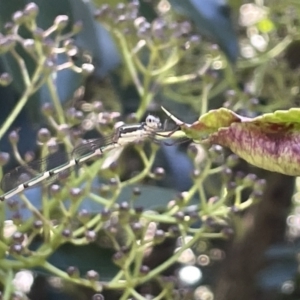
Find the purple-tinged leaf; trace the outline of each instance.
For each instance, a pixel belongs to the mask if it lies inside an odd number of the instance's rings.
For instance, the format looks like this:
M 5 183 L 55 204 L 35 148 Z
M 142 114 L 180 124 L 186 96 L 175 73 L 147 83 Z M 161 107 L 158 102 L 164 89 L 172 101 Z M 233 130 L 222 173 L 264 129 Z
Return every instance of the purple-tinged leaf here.
M 203 143 L 216 144 L 230 148 L 230 150 L 248 162 L 258 167 L 271 171 L 293 176 L 300 176 L 300 109 L 295 108 L 285 111 L 277 111 L 273 113 L 265 114 L 255 118 L 246 118 L 224 108 L 210 111 L 199 118 L 199 120 L 192 124 L 187 124 L 180 121 L 163 108 L 164 111 L 170 116 L 186 135 L 189 138 Z

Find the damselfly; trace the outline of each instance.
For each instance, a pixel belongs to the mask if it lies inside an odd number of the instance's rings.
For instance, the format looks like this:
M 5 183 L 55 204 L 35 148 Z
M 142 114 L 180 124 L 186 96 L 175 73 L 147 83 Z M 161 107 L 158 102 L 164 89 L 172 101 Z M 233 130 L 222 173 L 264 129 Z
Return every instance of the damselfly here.
M 66 153 L 56 152 L 44 158 L 33 161 L 25 165 L 20 166 L 8 173 L 4 175 L 1 181 L 1 188 L 4 193 L 0 198 L 2 201 L 10 198 L 13 196 L 46 180 L 47 181 L 55 177 L 59 174 L 72 167 L 77 166 L 82 163 L 93 157 L 98 156 L 115 148 L 121 147 L 136 141 L 142 140 L 148 137 L 154 137 L 156 133 L 161 129 L 161 124 L 159 119 L 151 115 L 149 115 L 143 123 L 128 125 L 123 125 L 116 129 L 113 135 L 110 136 L 88 141 L 88 142 L 77 147 L 69 154 Z

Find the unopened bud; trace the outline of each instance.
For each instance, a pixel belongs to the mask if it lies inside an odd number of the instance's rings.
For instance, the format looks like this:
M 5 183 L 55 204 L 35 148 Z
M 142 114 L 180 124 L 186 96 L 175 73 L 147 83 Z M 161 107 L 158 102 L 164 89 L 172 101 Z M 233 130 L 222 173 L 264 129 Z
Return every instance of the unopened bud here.
M 0 152 L 0 165 L 1 167 L 8 163 L 8 162 L 10 158 L 10 157 L 9 153 L 4 152 Z
M 73 266 L 69 266 L 67 269 L 67 273 L 70 277 L 74 278 L 78 278 L 80 274 L 79 270 L 78 268 Z
M 99 272 L 97 272 L 93 270 L 89 270 L 86 274 L 87 279 L 94 281 L 99 280 L 99 276 L 100 277 L 98 273 Z
M 43 29 L 39 28 L 36 28 L 32 33 L 35 40 L 37 40 L 42 41 L 44 38 L 44 33 Z
M 10 22 L 6 22 L 8 23 L 5 23 L 4 28 L 6 33 L 8 34 L 12 34 L 15 26 L 14 23 Z
M 12 82 L 12 78 L 10 74 L 8 73 L 2 73 L 0 76 L 0 85 L 3 86 L 7 86 Z
M 1 37 L 0 40 L 0 54 L 1 54 L 5 53 L 9 51 L 14 47 L 16 43 L 15 40 L 10 37 Z
M 51 137 L 51 135 L 50 131 L 46 128 L 41 128 L 38 132 L 38 139 L 41 143 L 45 143 L 49 141 Z
M 67 25 L 69 21 L 69 17 L 66 15 L 60 15 L 56 17 L 54 21 L 54 25 L 56 26 L 58 30 L 60 30 L 64 29 Z
M 31 2 L 32 3 L 28 3 L 25 7 L 24 10 L 24 14 L 28 17 L 32 18 L 32 19 L 36 17 L 37 16 L 39 12 L 39 8 L 38 7 L 35 3 Z
M 93 64 L 87 63 L 83 63 L 81 69 L 82 67 L 82 74 L 85 75 L 89 75 L 94 72 L 94 70 L 95 68 Z
M 34 51 L 35 49 L 35 43 L 33 39 L 25 39 L 23 42 L 23 47 L 28 53 L 29 51 L 29 53 Z
M 51 116 L 53 113 L 54 112 L 53 107 L 51 103 L 45 103 L 44 105 L 43 103 L 42 109 L 42 113 L 46 116 Z
M 22 24 L 26 19 L 26 17 L 22 11 L 17 11 L 13 14 L 12 19 L 13 20 L 15 24 Z
M 9 139 L 10 143 L 14 144 L 18 143 L 19 139 L 19 135 L 17 131 L 12 131 L 9 135 Z
M 80 21 L 78 21 L 73 24 L 72 32 L 75 34 L 79 33 L 82 29 L 83 27 L 83 23 Z
M 44 63 L 43 71 L 46 73 L 52 73 L 54 71 L 55 67 L 55 65 L 53 61 L 49 59 L 47 59 Z

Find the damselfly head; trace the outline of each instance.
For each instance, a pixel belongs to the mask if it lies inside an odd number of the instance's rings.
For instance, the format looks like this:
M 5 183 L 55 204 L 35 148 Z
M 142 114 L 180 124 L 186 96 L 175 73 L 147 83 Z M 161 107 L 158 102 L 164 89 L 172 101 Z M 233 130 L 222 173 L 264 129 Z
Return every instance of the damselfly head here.
M 157 129 L 161 128 L 161 123 L 159 118 L 152 115 L 148 115 L 145 120 L 146 126 L 152 129 Z

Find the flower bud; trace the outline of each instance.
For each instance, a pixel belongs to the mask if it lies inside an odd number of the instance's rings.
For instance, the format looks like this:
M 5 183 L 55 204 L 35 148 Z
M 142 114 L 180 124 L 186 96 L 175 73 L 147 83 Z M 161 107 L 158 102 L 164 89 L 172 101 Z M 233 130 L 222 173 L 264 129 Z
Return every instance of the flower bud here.
M 178 226 L 179 225 L 174 225 L 170 226 L 168 230 L 169 234 L 173 237 L 178 237 L 180 234 L 180 230 Z
M 239 161 L 239 157 L 237 155 L 233 154 L 232 154 L 228 156 L 226 160 L 226 165 L 230 168 L 235 167 Z
M 79 33 L 79 31 L 80 33 L 83 27 L 83 25 L 82 21 L 76 21 L 73 25 L 72 32 L 75 34 Z
M 224 236 L 226 238 L 231 238 L 234 234 L 234 233 L 233 229 L 229 227 L 226 227 L 222 229 L 221 232 Z
M 82 195 L 82 189 L 80 188 L 72 188 L 70 191 L 70 196 L 71 200 L 74 200 L 72 201 L 80 199 Z
M 32 53 L 35 51 L 35 41 L 32 39 L 25 39 L 23 42 L 23 47 L 27 52 Z
M 46 116 L 52 116 L 54 112 L 52 104 L 48 102 L 49 103 L 44 103 L 42 107 L 42 113 Z
M 48 59 L 44 62 L 43 69 L 44 73 L 48 74 L 52 73 L 55 69 L 56 65 L 55 64 L 52 60 Z
M 9 51 L 13 48 L 15 47 L 16 43 L 14 39 L 9 36 L 5 37 L 1 37 L 0 40 L 0 54 L 3 54 Z
M 19 203 L 16 199 L 12 198 L 11 198 L 7 200 L 6 203 L 8 207 L 11 211 L 17 211 L 19 208 Z
M 253 202 L 256 202 L 262 200 L 263 195 L 264 195 L 263 191 L 257 190 L 255 190 L 251 193 L 250 198 L 252 198 Z
M 13 233 L 12 238 L 14 242 L 21 244 L 24 240 L 24 238 L 25 238 L 23 233 L 18 231 L 17 231 Z
M 0 165 L 1 167 L 8 163 L 10 158 L 10 157 L 9 153 L 4 152 L 0 152 Z
M 232 177 L 232 170 L 229 168 L 224 168 L 222 171 L 222 179 L 224 182 L 228 182 Z
M 43 41 L 42 45 L 42 49 L 45 56 L 50 56 L 52 54 L 53 50 L 53 49 L 55 46 L 55 41 L 48 37 Z
M 93 102 L 93 110 L 95 113 L 99 113 L 103 111 L 103 103 L 100 101 L 97 101 Z
M 185 21 L 179 24 L 179 29 L 180 35 L 184 35 L 184 36 L 188 34 L 188 32 L 189 34 L 192 28 L 191 23 L 189 21 Z
M 82 74 L 86 76 L 92 74 L 94 72 L 95 68 L 93 64 L 89 63 L 84 63 L 84 65 L 83 63 L 81 67 L 82 69 Z
M 39 12 L 39 8 L 38 7 L 35 3 L 31 2 L 32 3 L 28 3 L 25 7 L 24 10 L 24 14 L 28 17 L 33 19 L 37 16 Z
M 92 297 L 92 300 L 105 300 L 104 296 L 102 294 L 96 293 L 98 294 L 94 294 Z
M 179 211 L 175 213 L 174 216 L 178 221 L 183 221 L 185 216 L 185 214 L 181 211 Z
M 108 209 L 106 208 L 105 208 L 101 211 L 100 215 L 101 213 L 101 221 L 104 221 L 102 222 L 109 220 L 110 217 L 112 212 Z
M 91 242 L 95 241 L 97 236 L 95 231 L 91 230 L 87 231 L 86 230 L 85 235 L 86 239 L 90 242 Z
M 254 174 L 248 174 L 248 175 L 244 177 L 243 184 L 246 186 L 252 186 L 255 182 L 257 178 L 258 177 Z
M 162 243 L 165 239 L 165 232 L 163 230 L 159 229 L 157 230 L 156 231 L 153 239 L 156 244 L 158 244 Z
M 144 265 L 143 264 L 140 268 L 140 274 L 142 275 L 146 275 L 150 272 L 150 268 L 148 266 Z
M 138 13 L 139 9 L 139 1 L 137 0 L 135 0 L 130 2 L 127 4 L 127 8 L 126 15 L 129 17 L 127 18 L 133 20 L 137 18 Z
M 81 222 L 84 224 L 85 224 L 90 220 L 91 214 L 87 211 L 89 210 L 83 209 L 82 208 L 79 212 L 77 217 L 80 221 Z
M 53 184 L 52 186 L 51 184 L 50 191 L 50 195 L 53 197 L 55 197 L 59 195 L 61 191 L 61 186 L 57 184 Z
M 36 220 L 35 222 L 34 220 L 33 227 L 34 229 L 38 230 L 42 228 L 43 224 L 44 223 L 40 220 Z
M 19 255 L 22 254 L 23 250 L 24 250 L 23 246 L 20 244 L 13 244 L 10 248 L 10 252 L 11 254 L 15 254 Z
M 66 15 L 60 15 L 56 17 L 54 21 L 54 24 L 57 28 L 57 30 L 63 30 L 67 25 L 69 21 L 69 17 Z
M 58 136 L 59 138 L 63 138 L 67 136 L 68 136 L 70 129 L 68 124 L 62 124 L 58 126 L 58 131 L 57 129 Z
M 133 195 L 136 196 L 140 196 L 141 195 L 141 191 L 139 187 L 134 187 L 132 193 L 133 191 Z
M 73 266 L 69 266 L 66 271 L 69 276 L 73 278 L 78 278 L 80 275 L 79 269 L 77 267 Z
M 152 34 L 154 38 L 161 39 L 165 38 L 167 29 L 167 25 L 165 20 L 160 18 L 157 18 L 152 22 L 151 27 Z
M 5 23 L 4 27 L 6 34 L 12 34 L 14 30 L 15 26 L 14 23 L 10 22 L 6 22 L 8 23 Z
M 264 179 L 258 179 L 260 180 L 256 180 L 254 184 L 254 188 L 253 188 L 255 191 L 259 191 L 263 192 L 265 188 L 266 184 L 266 180 Z
M 146 22 L 145 23 L 141 25 L 138 29 L 137 33 L 138 37 L 143 38 L 141 39 L 148 38 L 151 33 L 151 27 L 150 23 Z
M 105 22 L 110 20 L 110 17 L 112 13 L 112 11 L 109 5 L 108 4 L 104 4 L 96 11 L 95 15 L 95 19 L 99 21 Z
M 140 222 L 136 222 L 131 224 L 131 228 L 137 239 L 140 239 L 142 235 L 143 231 L 143 226 Z
M 117 252 L 113 255 L 113 262 L 117 265 L 122 267 L 123 265 L 126 261 L 126 256 L 123 252 L 119 251 Z
M 44 143 L 48 142 L 50 140 L 51 136 L 51 135 L 50 131 L 46 128 L 41 128 L 38 132 L 38 138 L 39 142 Z
M 7 86 L 12 82 L 12 78 L 10 74 L 6 73 L 2 73 L 0 76 L 0 85 L 3 86 Z
M 154 171 L 155 179 L 160 180 L 164 178 L 165 176 L 165 170 L 163 168 L 159 167 L 157 167 Z
M 139 206 L 134 208 L 136 215 L 141 215 L 143 213 L 144 209 L 144 207 L 143 206 Z
M 17 211 L 12 215 L 11 219 L 13 220 L 13 224 L 18 226 L 19 225 L 23 224 L 21 223 L 23 222 L 21 213 L 18 211 Z
M 100 277 L 98 272 L 97 272 L 93 270 L 89 270 L 86 274 L 86 278 L 92 281 L 96 281 L 99 280 Z
M 65 229 L 62 231 L 62 235 L 63 237 L 68 239 L 72 237 L 72 231 L 69 229 Z
M 26 18 L 25 14 L 21 11 L 17 11 L 12 15 L 12 19 L 15 24 L 23 24 L 21 23 L 25 22 Z
M 18 143 L 19 139 L 19 135 L 17 131 L 13 130 L 15 131 L 10 132 L 10 133 L 8 137 L 11 144 L 15 144 Z
M 42 41 L 44 38 L 44 33 L 43 29 L 39 28 L 36 28 L 32 33 L 35 40 Z
M 201 173 L 200 170 L 196 169 L 195 168 L 192 172 L 191 177 L 194 181 L 195 180 L 200 177 Z

